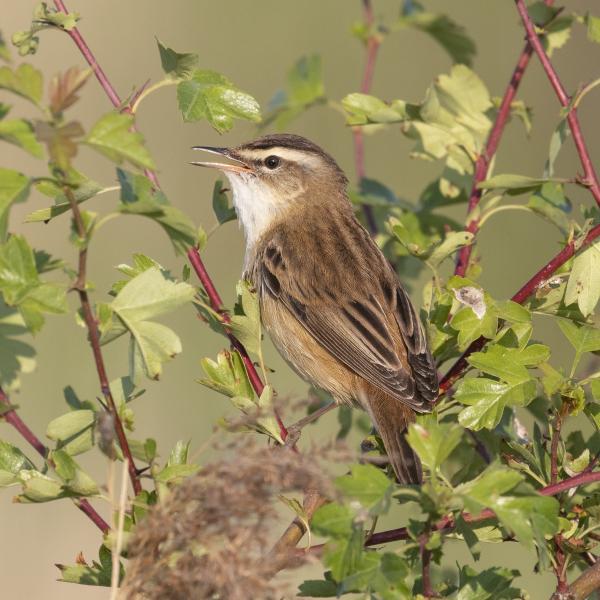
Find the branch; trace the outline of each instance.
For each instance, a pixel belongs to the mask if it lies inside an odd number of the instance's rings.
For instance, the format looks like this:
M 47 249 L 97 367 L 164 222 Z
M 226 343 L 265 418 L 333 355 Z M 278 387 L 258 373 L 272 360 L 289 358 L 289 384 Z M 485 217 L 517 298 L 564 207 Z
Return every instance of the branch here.
M 79 296 L 83 317 L 89 333 L 89 340 L 92 350 L 102 393 L 106 401 L 108 410 L 114 419 L 115 429 L 123 455 L 127 461 L 130 478 L 134 492 L 136 496 L 141 492 L 142 488 L 120 417 L 110 389 L 103 357 L 100 346 L 100 336 L 95 316 L 91 306 L 86 288 L 87 246 L 87 234 L 78 204 L 69 186 L 64 186 L 64 192 L 69 201 L 77 233 L 83 244 L 79 252 L 78 271 L 77 278 L 73 286 Z
M 14 409 L 10 409 L 0 417 L 13 426 L 18 433 L 31 445 L 50 466 L 54 466 L 48 458 L 49 450 L 33 432 L 29 428 Z M 105 534 L 110 530 L 109 526 L 86 499 L 73 499 L 76 506 L 91 519 L 94 524 Z M 9 407 L 11 406 L 9 399 L 4 391 L 0 386 L 0 403 Z
M 521 304 L 552 276 L 552 274 L 578 252 L 591 244 L 594 240 L 600 236 L 600 224 L 592 228 L 583 240 L 572 240 L 528 281 L 512 296 L 511 301 Z M 468 367 L 467 358 L 473 353 L 480 350 L 487 342 L 486 338 L 481 337 L 473 342 L 440 381 L 440 394 L 446 392 Z
M 365 94 L 369 93 L 371 87 L 378 51 L 381 41 L 378 36 L 370 32 L 366 45 L 366 57 L 362 80 L 360 88 L 360 92 Z M 364 141 L 362 129 L 359 127 L 353 127 L 354 156 L 356 176 L 360 182 L 365 176 Z M 363 5 L 364 23 L 370 30 L 375 22 L 371 0 L 362 0 Z M 367 224 L 371 234 L 377 233 L 377 226 L 372 207 L 365 204 L 362 206 Z
M 581 128 L 576 107 L 570 107 L 571 99 L 567 93 L 543 46 L 541 41 L 536 32 L 535 27 L 528 12 L 523 0 L 515 0 L 517 9 L 523 22 L 529 42 L 533 47 L 552 86 L 562 107 L 568 111 L 567 119 L 585 176 L 579 182 L 588 188 L 600 207 L 600 184 L 589 154 Z
M 600 589 L 600 561 L 597 561 L 594 565 L 585 570 L 567 589 L 561 596 L 557 593 L 552 596 L 551 600 L 560 600 L 566 598 L 573 600 L 584 600 L 590 596 L 594 591 Z
M 433 598 L 438 596 L 433 589 L 431 581 L 431 552 L 426 546 L 429 540 L 430 533 L 427 531 L 422 534 L 419 539 L 419 550 L 422 566 L 422 593 L 425 598 Z
M 73 41 L 90 67 L 104 91 L 115 108 L 127 112 L 131 112 L 130 105 L 123 107 L 122 102 L 118 94 L 93 54 L 77 27 L 66 32 Z M 151 180 L 155 187 L 160 188 L 159 182 L 155 173 L 151 170 L 145 169 L 144 174 Z M 64 0 L 54 0 L 54 4 L 57 9 L 66 14 L 69 12 L 63 1 Z M 135 125 L 132 129 L 136 130 Z
M 480 202 L 483 192 L 478 186 L 487 176 L 489 166 L 495 154 L 509 118 L 512 103 L 517 93 L 520 84 L 533 52 L 533 47 L 528 41 L 522 50 L 503 97 L 494 123 L 488 137 L 484 151 L 479 155 L 475 164 L 473 181 L 468 201 L 467 230 L 475 235 L 479 229 L 479 218 L 472 217 L 473 212 Z M 459 251 L 454 275 L 465 276 L 468 267 L 473 247 L 471 243 Z M 546 5 L 551 6 L 554 0 L 545 0 Z
M 189 260 L 201 283 L 207 294 L 211 306 L 214 311 L 220 314 L 225 323 L 230 323 L 230 318 L 228 314 L 224 309 L 222 300 L 217 290 L 204 265 L 197 248 L 189 248 L 187 255 Z M 261 395 L 264 389 L 264 385 L 247 351 L 243 345 L 226 326 L 225 329 L 226 334 L 230 341 L 233 348 L 239 352 L 246 369 L 250 383 L 258 396 Z M 275 410 L 275 415 L 279 426 L 281 438 L 285 441 L 288 435 L 288 430 Z

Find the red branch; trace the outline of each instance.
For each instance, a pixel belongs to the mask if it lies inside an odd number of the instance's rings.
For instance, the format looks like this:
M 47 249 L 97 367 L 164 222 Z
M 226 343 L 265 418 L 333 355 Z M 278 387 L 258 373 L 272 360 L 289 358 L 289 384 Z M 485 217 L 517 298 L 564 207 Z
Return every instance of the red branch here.
M 18 433 L 36 450 L 44 460 L 48 461 L 49 450 L 33 432 L 29 428 L 14 409 L 10 409 L 0 417 L 13 426 Z M 110 530 L 109 526 L 86 499 L 74 499 L 76 506 L 91 519 L 94 524 L 105 534 Z M 0 388 L 0 402 L 6 406 L 10 406 L 10 402 L 8 397 L 2 388 Z
M 484 151 L 479 155 L 475 164 L 473 181 L 468 202 L 468 216 L 467 231 L 476 235 L 479 228 L 479 218 L 475 218 L 472 213 L 478 205 L 481 199 L 483 190 L 477 187 L 487 176 L 489 166 L 496 152 L 504 130 L 510 116 L 511 106 L 533 52 L 533 47 L 528 41 L 522 50 L 503 97 L 494 123 L 488 137 Z M 455 275 L 465 276 L 473 248 L 473 243 L 459 250 L 455 271 Z M 554 0 L 545 0 L 546 5 L 551 5 Z
M 360 92 L 365 94 L 369 93 L 372 83 L 373 75 L 379 47 L 381 42 L 377 35 L 369 31 L 369 37 L 366 44 L 366 58 L 362 81 L 360 88 Z M 362 129 L 356 126 L 353 130 L 354 154 L 356 175 L 360 183 L 365 177 L 364 140 Z M 372 234 L 377 233 L 377 226 L 371 205 L 364 204 L 363 210 L 368 227 Z M 371 30 L 374 22 L 373 8 L 370 0 L 363 0 L 363 9 L 365 25 Z
M 123 107 L 122 102 L 118 94 L 93 54 L 77 27 L 66 32 L 70 37 L 78 48 L 88 64 L 111 102 L 116 109 L 123 110 L 130 112 L 129 106 Z M 144 173 L 158 189 L 160 186 L 156 174 L 149 169 L 145 169 Z M 69 11 L 62 0 L 54 0 L 54 4 L 58 11 L 68 14 Z
M 513 295 L 511 300 L 517 303 L 521 304 L 552 276 L 553 273 L 565 263 L 578 251 L 590 245 L 594 240 L 600 236 L 600 225 L 596 225 L 588 233 L 582 242 L 571 241 L 553 258 Z M 487 340 L 482 337 L 474 341 L 440 381 L 440 394 L 448 390 L 468 366 L 467 357 L 473 353 L 481 349 L 485 344 Z
M 214 311 L 220 314 L 225 323 L 229 323 L 230 319 L 229 315 L 224 309 L 222 300 L 217 290 L 204 265 L 197 248 L 190 248 L 187 254 L 189 260 L 207 294 L 211 306 Z M 239 352 L 246 369 L 250 383 L 258 396 L 261 395 L 264 389 L 264 385 L 247 351 L 241 342 L 225 327 L 226 334 L 230 341 L 233 348 Z M 281 437 L 284 441 L 287 437 L 288 433 L 287 429 L 278 414 L 275 412 L 280 430 Z
M 557 74 L 536 32 L 535 27 L 528 13 L 523 0 L 515 0 L 517 8 L 523 22 L 529 42 L 533 47 L 554 90 L 562 107 L 568 110 L 567 119 L 573 138 L 574 143 L 584 172 L 584 177 L 578 181 L 589 189 L 598 205 L 600 205 L 600 186 L 581 128 L 576 107 L 568 107 L 571 100 Z

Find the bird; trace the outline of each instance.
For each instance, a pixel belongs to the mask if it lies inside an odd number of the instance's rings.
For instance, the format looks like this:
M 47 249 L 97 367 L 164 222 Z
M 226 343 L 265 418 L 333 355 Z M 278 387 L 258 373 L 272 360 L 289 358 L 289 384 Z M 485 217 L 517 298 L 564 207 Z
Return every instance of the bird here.
M 405 484 L 422 483 L 422 469 L 418 457 L 406 440 L 407 429 L 419 413 L 430 412 L 438 393 L 438 375 L 422 323 L 394 269 L 357 218 L 347 193 L 347 177 L 332 156 L 308 139 L 294 134 L 271 134 L 232 148 L 199 146 L 193 148 L 221 156 L 226 162 L 195 162 L 191 164 L 219 169 L 229 180 L 234 208 L 245 235 L 244 277 L 258 294 L 262 324 L 280 354 L 303 379 L 329 393 L 336 403 L 366 410 L 382 440 L 398 482 Z

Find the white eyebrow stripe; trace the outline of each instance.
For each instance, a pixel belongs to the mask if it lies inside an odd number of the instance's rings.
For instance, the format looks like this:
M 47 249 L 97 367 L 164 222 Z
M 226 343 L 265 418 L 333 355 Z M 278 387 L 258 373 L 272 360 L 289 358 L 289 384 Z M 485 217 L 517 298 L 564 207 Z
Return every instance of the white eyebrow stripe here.
M 290 148 L 276 146 L 268 149 L 249 149 L 240 153 L 243 155 L 245 154 L 253 160 L 263 160 L 269 156 L 274 155 L 278 156 L 285 161 L 293 162 L 308 166 L 316 166 L 321 163 L 322 158 L 312 152 L 297 150 Z

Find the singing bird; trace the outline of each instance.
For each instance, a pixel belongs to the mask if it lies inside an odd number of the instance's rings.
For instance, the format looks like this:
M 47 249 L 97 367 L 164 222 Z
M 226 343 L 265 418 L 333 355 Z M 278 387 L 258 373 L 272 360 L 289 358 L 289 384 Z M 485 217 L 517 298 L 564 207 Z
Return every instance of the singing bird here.
M 429 411 L 438 391 L 437 373 L 421 322 L 395 272 L 369 234 L 356 218 L 347 194 L 347 178 L 334 159 L 313 142 L 297 135 L 281 134 L 265 136 L 234 148 L 194 147 L 227 158 L 230 162 L 195 162 L 191 164 L 219 169 L 228 177 L 233 194 L 233 204 L 245 233 L 246 243 L 244 277 L 254 286 L 259 296 L 262 323 L 279 352 L 302 378 L 330 393 L 336 402 L 365 409 L 382 439 L 398 480 L 403 483 L 421 482 L 421 465 L 405 438 L 407 426 L 414 421 L 415 414 Z

